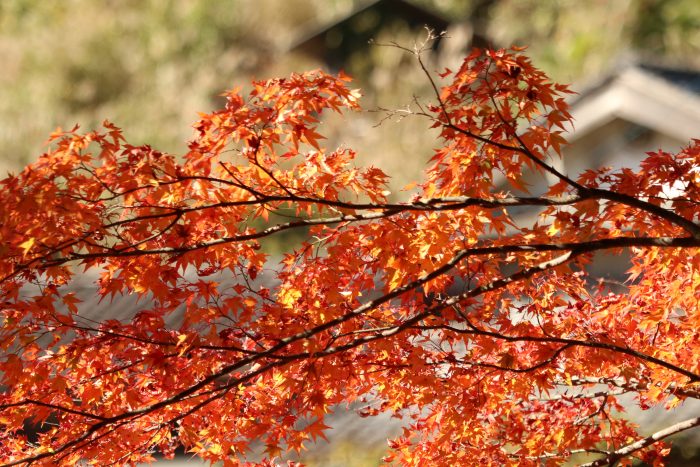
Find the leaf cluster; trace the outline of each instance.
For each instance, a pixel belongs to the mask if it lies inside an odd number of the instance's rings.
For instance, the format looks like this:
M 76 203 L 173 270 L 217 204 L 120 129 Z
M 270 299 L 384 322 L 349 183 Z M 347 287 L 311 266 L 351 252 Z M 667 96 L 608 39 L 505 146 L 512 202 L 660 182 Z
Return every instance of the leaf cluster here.
M 404 465 L 558 465 L 576 454 L 589 454 L 593 466 L 638 458 L 659 463 L 668 450 L 659 440 L 700 424 L 698 417 L 647 437 L 621 416 L 620 395 L 632 393 L 642 408 L 698 398 L 700 254 L 699 141 L 676 153 L 650 152 L 638 170 L 590 170 L 575 178 L 558 171 L 552 161 L 564 153 L 568 87 L 553 83 L 518 50 L 474 50 L 457 70 L 431 76 L 418 49 L 413 52 L 435 92 L 435 101 L 412 113 L 439 132 L 435 153 L 407 202 L 387 202 L 387 175 L 375 167 L 356 167 L 351 148 L 325 149 L 319 123 L 323 113 L 359 110 L 359 92 L 348 87 L 349 77 L 315 71 L 254 83 L 250 92 L 228 91 L 224 108 L 201 116 L 183 160 L 149 147 L 129 145 L 116 125 L 106 121 L 100 131 L 56 131 L 49 151 L 19 174 L 0 181 L 0 350 L 0 457 L 5 465 L 132 464 L 183 448 L 208 461 L 241 464 L 257 442 L 266 447 L 262 466 L 325 437 L 329 414 L 343 405 L 362 403 L 361 416 L 389 413 L 406 420 L 403 434 L 390 442 L 386 461 Z M 83 271 L 95 273 L 100 301 L 120 300 L 125 294 L 138 297 L 128 321 L 90 314 L 89 303 L 70 288 Z M 616 290 L 592 282 L 585 267 L 599 250 L 632 257 L 627 283 Z M 259 241 L 291 229 L 309 229 L 309 238 L 271 269 Z M 544 192 L 520 196 L 526 175 L 534 170 L 555 180 Z M 520 206 L 541 210 L 534 226 L 516 215 Z M 283 209 L 292 217 L 281 222 L 269 215 Z

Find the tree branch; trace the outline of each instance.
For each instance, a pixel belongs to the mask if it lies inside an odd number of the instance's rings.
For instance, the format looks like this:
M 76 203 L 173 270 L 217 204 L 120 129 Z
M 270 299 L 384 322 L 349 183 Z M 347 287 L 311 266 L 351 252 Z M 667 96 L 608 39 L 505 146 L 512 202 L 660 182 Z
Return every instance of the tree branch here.
M 676 434 L 695 427 L 700 426 L 700 417 L 696 417 L 678 423 L 668 427 L 653 434 L 609 453 L 604 457 L 592 462 L 580 465 L 583 467 L 600 467 L 606 465 L 611 465 L 622 458 L 672 435 Z

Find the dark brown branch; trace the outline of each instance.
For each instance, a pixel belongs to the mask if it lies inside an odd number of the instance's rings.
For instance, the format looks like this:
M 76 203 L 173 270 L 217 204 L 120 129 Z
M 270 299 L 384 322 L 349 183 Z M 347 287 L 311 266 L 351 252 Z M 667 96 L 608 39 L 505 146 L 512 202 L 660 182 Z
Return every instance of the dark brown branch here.
M 557 384 L 567 386 L 577 386 L 595 384 L 602 384 L 616 387 L 629 392 L 636 392 L 648 390 L 654 383 L 650 381 L 628 380 L 618 377 L 572 377 L 570 382 L 557 382 Z M 684 387 L 674 383 L 665 388 L 665 392 L 671 395 L 696 399 L 700 399 L 700 390 Z
M 466 330 L 450 327 L 444 327 L 454 332 L 487 336 L 508 342 L 530 342 L 553 343 L 565 344 L 575 346 L 593 348 L 612 351 L 618 353 L 625 354 L 656 365 L 661 366 L 674 372 L 681 374 L 689 379 L 689 382 L 696 382 L 700 381 L 700 375 L 680 367 L 671 363 L 643 353 L 630 348 L 609 343 L 547 336 L 511 336 L 492 331 L 481 329 L 469 321 L 467 315 L 463 314 L 462 315 L 470 329 Z
M 86 418 L 98 420 L 106 420 L 106 417 L 95 414 L 74 409 L 61 405 L 48 403 L 32 399 L 27 399 L 22 401 L 8 404 L 0 404 L 0 410 L 2 410 L 14 407 L 19 407 L 29 405 L 34 405 L 49 408 L 61 412 L 68 413 Z

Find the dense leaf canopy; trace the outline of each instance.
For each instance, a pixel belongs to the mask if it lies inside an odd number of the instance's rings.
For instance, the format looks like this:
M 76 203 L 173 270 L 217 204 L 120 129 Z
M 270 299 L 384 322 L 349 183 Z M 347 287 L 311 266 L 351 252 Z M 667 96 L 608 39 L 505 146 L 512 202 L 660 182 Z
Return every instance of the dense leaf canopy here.
M 673 155 L 662 151 L 647 154 L 638 169 L 593 169 L 574 177 L 559 172 L 553 161 L 562 154 L 568 125 L 567 86 L 554 84 L 518 50 L 474 51 L 457 70 L 430 76 L 418 50 L 416 56 L 436 92 L 433 104 L 417 103 L 410 113 L 440 131 L 435 153 L 405 202 L 387 202 L 386 175 L 375 167 L 356 168 L 352 148 L 324 149 L 318 124 L 323 112 L 357 110 L 359 93 L 347 87 L 348 78 L 317 71 L 254 83 L 249 93 L 229 91 L 225 108 L 201 117 L 184 158 L 126 143 L 119 128 L 106 121 L 101 131 L 56 131 L 48 152 L 18 175 L 2 180 L 0 191 L 0 458 L 4 465 L 70 465 L 81 459 L 100 465 L 137 463 L 182 447 L 208 460 L 237 466 L 256 442 L 265 445 L 264 464 L 324 437 L 328 414 L 359 402 L 364 417 L 388 412 L 404 418 L 404 434 L 390 441 L 386 460 L 402 465 L 558 465 L 580 452 L 595 466 L 636 457 L 655 462 L 668 452 L 660 438 L 700 425 L 700 418 L 690 419 L 647 438 L 620 416 L 619 396 L 631 392 L 640 406 L 674 406 L 688 398 L 700 398 L 700 308 L 699 141 Z M 109 302 L 130 294 L 140 297 L 129 320 L 93 316 L 70 285 L 82 274 L 94 273 L 101 300 Z M 602 250 L 631 257 L 627 282 L 611 287 L 590 279 L 585 267 Z M 260 246 L 262 239 L 292 229 L 308 229 L 308 239 L 272 266 Z M 523 195 L 527 178 L 539 173 L 552 182 L 543 192 Z M 523 209 L 540 213 L 535 223 L 524 221 Z

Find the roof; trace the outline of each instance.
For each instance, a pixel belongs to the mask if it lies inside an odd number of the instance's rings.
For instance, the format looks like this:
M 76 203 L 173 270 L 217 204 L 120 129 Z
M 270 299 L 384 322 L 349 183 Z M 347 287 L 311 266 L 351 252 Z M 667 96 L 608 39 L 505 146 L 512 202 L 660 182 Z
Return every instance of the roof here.
M 687 70 L 666 68 L 654 65 L 643 64 L 639 67 L 678 86 L 696 94 L 700 94 L 700 71 Z
M 683 142 L 698 136 L 698 125 L 700 121 L 700 71 L 682 70 L 642 64 L 632 64 L 608 75 L 593 85 L 585 88 L 571 103 L 571 112 L 574 119 L 574 127 L 568 138 L 572 142 L 616 119 L 622 119 L 672 137 Z
M 324 60 L 330 63 L 341 60 L 360 44 L 365 45 L 371 39 L 375 37 L 379 29 L 394 21 L 401 21 L 416 29 L 426 27 L 430 28 L 437 32 L 445 31 L 451 21 L 439 13 L 427 8 L 415 4 L 408 0 L 370 0 L 362 3 L 345 15 L 327 23 L 315 26 L 302 32 L 290 45 L 286 51 L 300 51 L 315 55 L 321 55 Z M 350 36 L 350 41 L 346 40 Z

